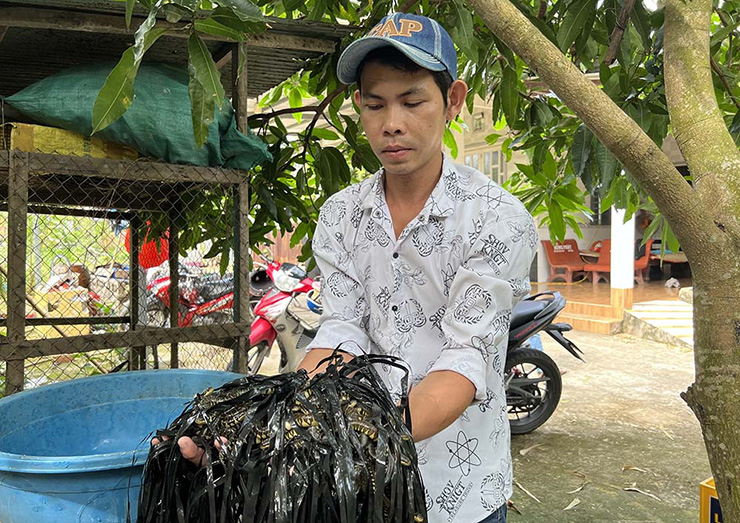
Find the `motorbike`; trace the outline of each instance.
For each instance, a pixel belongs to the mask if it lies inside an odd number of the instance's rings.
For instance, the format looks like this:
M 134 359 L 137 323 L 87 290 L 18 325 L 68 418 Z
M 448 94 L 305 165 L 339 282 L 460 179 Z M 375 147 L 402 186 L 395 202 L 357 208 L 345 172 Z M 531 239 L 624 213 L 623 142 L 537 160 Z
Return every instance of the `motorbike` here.
M 555 361 L 543 351 L 531 348 L 529 341 L 536 333 L 545 332 L 573 356 L 582 361 L 582 351 L 562 334 L 573 329 L 568 323 L 552 323 L 565 306 L 566 300 L 559 292 L 544 292 L 529 297 L 519 302 L 512 311 L 504 374 L 507 404 L 511 433 L 515 435 L 526 434 L 535 430 L 549 419 L 555 410 L 561 397 L 562 385 L 561 373 Z
M 233 318 L 234 294 L 234 278 L 232 274 L 199 276 L 180 263 L 179 268 L 179 282 L 178 325 L 182 327 L 194 325 L 204 325 L 230 322 Z M 153 270 L 147 277 L 147 289 L 148 293 L 147 312 L 151 324 L 168 326 L 170 299 L 169 294 L 170 278 L 165 270 Z M 250 276 L 250 303 L 253 307 L 267 291 L 273 287 L 264 267 L 258 267 Z
M 215 276 L 209 276 L 203 277 L 187 269 L 184 265 L 179 264 L 178 326 L 183 327 L 198 325 L 205 325 L 228 322 L 232 320 L 234 299 L 233 284 L 233 276 L 227 275 L 222 278 Z M 168 326 L 169 322 L 170 298 L 169 294 L 170 282 L 169 274 L 157 271 L 147 275 L 147 313 L 150 324 Z
M 315 328 L 290 307 L 300 294 L 318 294 L 319 285 L 300 266 L 290 263 L 282 263 L 263 258 L 268 263 L 263 270 L 272 285 L 271 289 L 258 274 L 254 279 L 255 292 L 267 288 L 253 308 L 255 318 L 251 326 L 250 343 L 247 365 L 250 373 L 257 373 L 276 340 L 280 351 L 280 372 L 295 371 L 305 355 L 305 349 L 316 334 Z M 312 300 L 307 300 L 310 315 L 321 311 L 311 307 Z
M 508 414 L 512 435 L 526 434 L 535 430 L 549 419 L 558 405 L 562 390 L 561 372 L 553 359 L 542 351 L 533 349 L 529 344 L 530 338 L 540 332 L 547 333 L 572 355 L 582 361 L 582 351 L 563 335 L 573 329 L 568 323 L 552 323 L 566 305 L 566 299 L 558 292 L 544 292 L 529 297 L 519 302 L 512 311 L 504 374 Z M 273 343 L 277 341 L 280 352 L 280 372 L 294 371 L 305 355 L 305 348 L 314 338 L 317 330 L 310 323 L 289 308 L 295 297 L 306 292 L 308 308 L 318 316 L 322 311 L 318 292 L 319 286 L 299 267 L 293 264 L 269 262 L 266 271 L 276 287 L 264 295 L 254 309 L 256 317 L 252 326 L 248 367 L 251 373 L 256 373 L 269 353 Z

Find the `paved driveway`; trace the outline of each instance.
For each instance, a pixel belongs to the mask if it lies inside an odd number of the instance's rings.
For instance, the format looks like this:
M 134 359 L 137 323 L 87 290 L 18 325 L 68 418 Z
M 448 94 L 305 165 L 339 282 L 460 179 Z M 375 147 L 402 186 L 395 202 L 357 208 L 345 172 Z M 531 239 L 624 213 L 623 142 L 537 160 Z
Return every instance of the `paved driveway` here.
M 699 483 L 711 475 L 698 423 L 679 395 L 693 380 L 693 352 L 685 348 L 677 348 L 624 335 L 608 336 L 573 331 L 567 336 L 585 351 L 586 364 L 579 362 L 546 336 L 544 340 L 545 349 L 566 372 L 563 378 L 563 396 L 556 412 L 546 424 L 529 435 L 514 437 L 512 441 L 515 481 L 541 501 L 537 502 L 515 485 L 513 500 L 521 515 L 510 511 L 509 522 L 697 522 L 699 515 Z M 575 500 L 579 501 L 572 509 L 565 510 Z M 622 490 L 633 487 L 643 492 Z

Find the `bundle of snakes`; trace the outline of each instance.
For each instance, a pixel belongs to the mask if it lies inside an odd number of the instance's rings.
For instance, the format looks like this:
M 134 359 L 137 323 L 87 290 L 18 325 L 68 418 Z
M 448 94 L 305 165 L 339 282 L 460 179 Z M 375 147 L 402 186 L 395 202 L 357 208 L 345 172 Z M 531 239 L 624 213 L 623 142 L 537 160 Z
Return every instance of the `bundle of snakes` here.
M 138 523 L 358 523 L 421 523 L 427 521 L 424 491 L 417 463 L 416 450 L 402 411 L 407 405 L 407 397 L 402 398 L 400 408 L 392 399 L 373 366 L 378 363 L 405 369 L 394 357 L 367 355 L 343 363 L 335 354 L 326 371 L 311 377 L 304 371 L 270 377 L 246 376 L 215 389 L 209 389 L 198 395 L 169 427 L 157 432 L 162 443 L 152 446 L 144 469 L 138 507 Z M 186 435 L 205 451 L 201 466 L 196 465 L 182 457 L 177 441 Z

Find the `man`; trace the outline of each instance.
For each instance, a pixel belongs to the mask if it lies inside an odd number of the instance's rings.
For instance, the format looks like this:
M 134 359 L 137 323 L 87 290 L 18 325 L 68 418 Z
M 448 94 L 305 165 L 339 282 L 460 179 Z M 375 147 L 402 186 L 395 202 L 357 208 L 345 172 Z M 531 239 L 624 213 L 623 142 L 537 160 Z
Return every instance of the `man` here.
M 457 78 L 457 57 L 451 38 L 437 22 L 424 17 L 397 13 L 384 18 L 369 34 L 348 46 L 338 62 L 338 80 L 358 87 L 354 97 L 368 141 L 384 167 L 373 176 L 330 197 L 322 208 L 312 248 L 323 277 L 323 313 L 319 330 L 301 367 L 310 371 L 337 347 L 350 357 L 367 352 L 397 355 L 407 363 L 413 384 L 409 397 L 411 417 L 431 522 L 505 522 L 507 500 L 510 496 L 512 469 L 503 377 L 510 313 L 515 303 L 530 291 L 528 275 L 538 239 L 531 216 L 518 200 L 475 170 L 454 164 L 442 153 L 442 139 L 447 123 L 458 115 L 465 101 L 468 86 Z M 401 395 L 398 370 L 378 369 L 395 398 Z
M 366 352 L 396 355 L 404 360 L 411 373 L 410 410 L 431 523 L 504 522 L 511 485 L 510 439 L 503 378 L 510 313 L 513 305 L 530 291 L 528 275 L 538 240 L 532 218 L 518 200 L 475 170 L 454 164 L 442 154 L 442 139 L 447 123 L 458 115 L 465 101 L 468 86 L 457 78 L 457 57 L 451 38 L 436 21 L 415 15 L 395 14 L 384 18 L 367 36 L 351 44 L 339 58 L 338 75 L 341 82 L 359 84 L 354 96 L 365 133 L 384 168 L 369 179 L 331 196 L 322 208 L 312 248 L 323 277 L 323 322 L 301 366 L 310 372 L 338 347 L 348 358 Z M 391 369 L 378 369 L 394 397 L 401 397 L 399 374 Z M 197 463 L 204 453 L 190 439 L 179 440 L 183 455 Z

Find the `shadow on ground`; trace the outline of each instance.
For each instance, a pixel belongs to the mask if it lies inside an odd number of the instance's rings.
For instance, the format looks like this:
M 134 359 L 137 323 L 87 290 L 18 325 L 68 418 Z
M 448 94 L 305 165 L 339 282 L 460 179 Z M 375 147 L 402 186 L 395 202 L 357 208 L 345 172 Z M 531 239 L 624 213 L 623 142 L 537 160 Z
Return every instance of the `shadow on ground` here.
M 545 425 L 531 434 L 512 438 L 515 484 L 512 500 L 521 513 L 509 512 L 508 522 L 696 522 L 699 517 L 699 483 L 711 475 L 698 423 L 679 395 L 693 380 L 693 354 L 691 350 L 673 347 L 624 335 L 609 336 L 575 332 L 567 336 L 585 351 L 586 364 L 579 362 L 550 339 L 542 339 L 546 350 L 566 372 L 563 377 L 563 395 L 557 411 Z M 523 489 L 535 496 L 539 502 L 530 497 Z M 643 492 L 623 490 L 633 487 Z

